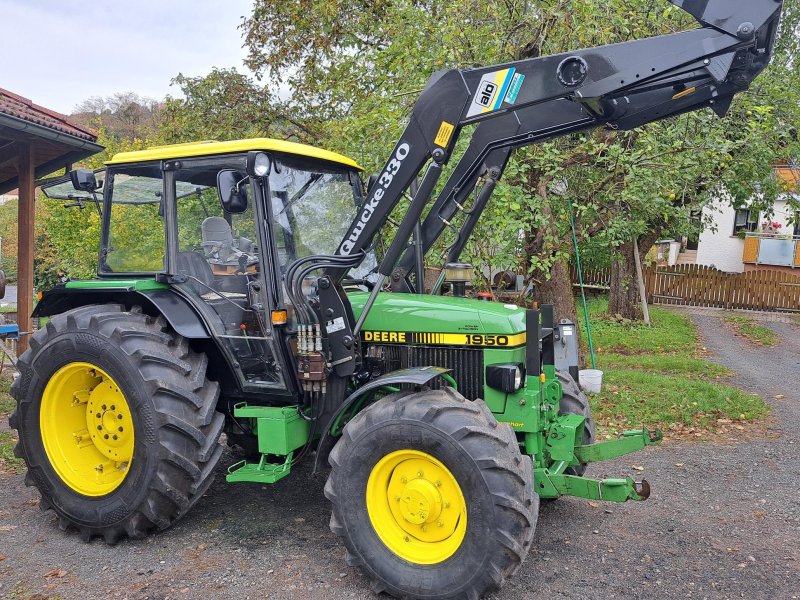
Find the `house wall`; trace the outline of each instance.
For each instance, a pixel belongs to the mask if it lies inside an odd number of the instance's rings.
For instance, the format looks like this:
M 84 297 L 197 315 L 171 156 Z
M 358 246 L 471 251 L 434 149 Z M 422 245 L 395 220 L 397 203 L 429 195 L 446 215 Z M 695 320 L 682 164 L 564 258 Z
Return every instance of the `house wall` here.
M 742 261 L 744 246 L 744 241 L 736 236 L 732 235 L 735 219 L 735 210 L 727 199 L 719 199 L 704 209 L 703 214 L 704 223 L 713 220 L 714 228 L 708 227 L 700 234 L 697 255 L 697 264 L 714 267 L 723 271 L 740 273 L 745 271 L 745 266 Z M 777 200 L 774 206 L 775 215 L 768 220 L 781 223 L 783 226 L 780 233 L 792 234 L 794 225 L 790 223 L 792 218 L 792 211 L 786 200 Z M 761 224 L 767 221 L 761 214 L 756 232 L 761 232 Z
M 700 235 L 697 253 L 697 264 L 714 267 L 722 271 L 739 273 L 744 271 L 744 264 L 742 260 L 744 245 L 744 241 L 732 235 L 735 219 L 735 211 L 727 199 L 719 199 L 703 209 L 703 223 L 714 222 L 714 227 L 707 226 Z

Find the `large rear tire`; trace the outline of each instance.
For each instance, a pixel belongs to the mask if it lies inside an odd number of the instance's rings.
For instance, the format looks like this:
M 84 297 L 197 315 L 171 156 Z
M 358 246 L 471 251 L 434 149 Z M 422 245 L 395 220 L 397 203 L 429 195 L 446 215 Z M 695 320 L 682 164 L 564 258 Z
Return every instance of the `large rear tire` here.
M 586 418 L 585 422 L 583 438 L 583 444 L 587 445 L 595 443 L 595 423 L 592 414 L 588 398 L 569 373 L 558 371 L 557 374 L 558 378 L 561 383 L 563 395 L 560 404 L 560 413 L 565 414 L 573 414 L 582 415 Z M 583 476 L 587 469 L 586 463 L 580 465 L 568 467 L 565 472 L 569 475 Z
M 390 395 L 361 412 L 345 428 L 342 437 L 330 455 L 331 472 L 324 491 L 332 503 L 331 530 L 345 541 L 348 565 L 359 566 L 372 581 L 374 590 L 399 597 L 438 600 L 457 598 L 475 599 L 500 587 L 520 567 L 532 543 L 540 500 L 533 490 L 533 472 L 530 457 L 521 455 L 515 435 L 507 424 L 499 424 L 482 401 L 468 401 L 450 388 L 409 394 L 404 392 Z
M 18 405 L 9 422 L 20 434 L 15 452 L 29 467 L 25 482 L 41 491 L 41 509 L 51 508 L 57 513 L 62 530 L 73 526 L 87 542 L 97 535 L 114 544 L 124 535 L 139 539 L 153 529 L 166 529 L 190 509 L 209 488 L 222 451 L 219 439 L 224 423 L 223 415 L 215 411 L 220 386 L 206 379 L 207 357 L 190 350 L 187 340 L 170 331 L 164 319 L 148 316 L 135 309 L 131 313 L 116 305 L 95 305 L 78 308 L 54 317 L 30 339 L 30 349 L 19 358 L 20 375 L 10 390 Z

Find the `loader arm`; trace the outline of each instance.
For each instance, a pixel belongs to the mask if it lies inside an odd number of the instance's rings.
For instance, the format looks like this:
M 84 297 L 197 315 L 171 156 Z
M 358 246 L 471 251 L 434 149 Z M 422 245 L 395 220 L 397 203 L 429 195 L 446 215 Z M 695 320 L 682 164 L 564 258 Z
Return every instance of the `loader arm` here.
M 379 267 L 380 287 L 397 264 L 465 125 L 477 123 L 472 142 L 423 225 L 423 242 L 429 246 L 441 232 L 445 220 L 472 189 L 481 173 L 495 167 L 502 173 L 511 149 L 601 125 L 616 129 L 627 129 L 708 106 L 724 117 L 736 93 L 744 91 L 769 63 L 780 17 L 782 0 L 669 0 L 698 19 L 702 27 L 688 31 L 475 69 L 435 72 L 415 104 L 407 126 L 338 249 L 337 255 L 350 256 L 367 249 L 405 192 L 427 164 L 425 175 Z M 408 271 L 409 256 L 400 265 Z M 366 305 L 361 323 L 371 304 Z

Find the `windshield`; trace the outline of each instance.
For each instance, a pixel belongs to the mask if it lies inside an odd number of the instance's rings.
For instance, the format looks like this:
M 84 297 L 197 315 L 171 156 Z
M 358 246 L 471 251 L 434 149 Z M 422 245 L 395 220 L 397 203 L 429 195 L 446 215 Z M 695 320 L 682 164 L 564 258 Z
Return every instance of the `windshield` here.
M 318 162 L 297 158 L 281 157 L 279 169 L 273 169 L 269 177 L 275 237 L 280 263 L 282 268 L 299 258 L 317 254 L 330 255 L 334 254 L 348 230 L 356 214 L 357 208 L 362 201 L 359 183 L 354 171 L 327 167 Z M 366 273 L 376 264 L 370 256 L 355 272 Z

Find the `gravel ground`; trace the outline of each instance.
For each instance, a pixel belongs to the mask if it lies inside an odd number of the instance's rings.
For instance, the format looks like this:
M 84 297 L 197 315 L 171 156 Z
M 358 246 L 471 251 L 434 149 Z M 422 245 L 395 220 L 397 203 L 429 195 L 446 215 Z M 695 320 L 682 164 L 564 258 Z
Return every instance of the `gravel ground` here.
M 739 373 L 738 385 L 767 397 L 776 410 L 765 432 L 719 443 L 672 443 L 591 468 L 592 476 L 646 475 L 654 489 L 649 502 L 607 505 L 566 498 L 542 507 L 534 548 L 523 567 L 494 600 L 613 598 L 799 598 L 797 582 L 800 571 L 800 467 L 797 458 L 800 441 L 796 425 L 800 419 L 800 329 L 788 324 L 774 325 L 782 340 L 777 348 L 751 348 L 711 316 L 696 316 L 696 321 L 714 358 Z M 345 565 L 343 550 L 328 528 L 328 505 L 322 493 L 324 479 L 312 477 L 307 467 L 270 488 L 252 484 L 225 485 L 222 471 L 211 491 L 176 527 L 140 542 L 124 541 L 111 549 L 98 540 L 85 545 L 74 533 L 59 532 L 53 513 L 39 512 L 36 492 L 24 486 L 22 475 L 0 475 L 0 571 L 0 598 L 128 598 L 162 600 L 168 598 L 273 598 L 277 599 L 374 598 L 363 575 Z M 226 454 L 224 467 L 237 458 Z M 644 467 L 644 474 L 631 466 Z

